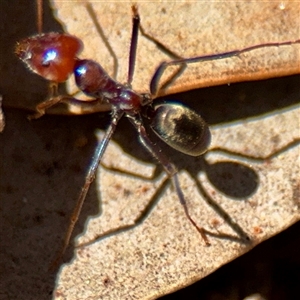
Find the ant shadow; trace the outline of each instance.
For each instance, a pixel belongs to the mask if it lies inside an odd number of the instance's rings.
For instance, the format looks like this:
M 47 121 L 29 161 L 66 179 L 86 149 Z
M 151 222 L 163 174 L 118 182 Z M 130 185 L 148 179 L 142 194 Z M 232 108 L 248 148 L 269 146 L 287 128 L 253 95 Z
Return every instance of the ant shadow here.
M 204 228 L 206 235 L 217 238 L 230 240 L 242 244 L 248 244 L 252 241 L 248 235 L 213 198 L 205 189 L 201 182 L 199 175 L 204 172 L 206 177 L 215 190 L 225 196 L 228 200 L 239 201 L 245 201 L 253 195 L 254 195 L 259 187 L 259 177 L 255 170 L 248 165 L 251 164 L 262 164 L 300 144 L 300 139 L 295 139 L 280 149 L 264 157 L 244 155 L 244 154 L 220 148 L 215 148 L 211 149 L 204 155 L 197 157 L 192 157 L 178 152 L 160 141 L 151 130 L 149 126 L 145 126 L 152 141 L 160 147 L 179 171 L 186 171 L 193 180 L 194 185 L 198 192 L 199 200 L 203 200 L 235 231 L 236 235 L 233 235 L 220 232 L 217 229 L 213 232 Z M 111 229 L 101 234 L 97 235 L 91 240 L 78 245 L 78 248 L 84 247 L 114 235 L 119 234 L 132 229 L 144 222 L 159 201 L 166 189 L 170 184 L 168 178 L 165 178 L 144 209 L 138 217 L 131 224 Z M 126 128 L 126 133 L 122 129 L 117 131 L 113 139 L 117 144 L 121 146 L 124 152 L 128 153 L 138 160 L 148 162 L 154 159 L 147 153 L 143 153 L 143 147 L 137 143 L 132 143 L 136 138 L 136 132 L 125 124 L 126 119 L 120 122 L 119 128 Z M 101 167 L 112 172 L 121 174 L 129 177 L 142 179 L 146 181 L 154 182 L 160 178 L 164 170 L 160 164 L 156 166 L 155 171 L 151 178 L 139 176 L 135 174 L 113 167 L 102 162 Z M 205 157 L 214 153 L 220 154 L 224 156 L 224 160 L 219 162 L 211 163 Z M 237 86 L 259 86 L 259 83 L 242 83 L 232 87 L 233 89 Z M 219 89 L 225 89 L 228 87 L 211 88 L 213 94 Z M 235 107 L 234 102 L 228 102 L 228 105 Z M 267 81 L 262 84 L 268 85 Z M 199 95 L 201 95 L 201 91 L 198 91 Z M 200 226 L 204 224 L 197 224 Z
M 25 113 L 20 111 L 6 110 L 7 126 L 0 137 L 1 167 L 1 243 L 4 249 L 1 253 L 1 281 L 3 295 L 8 299 L 24 298 L 29 299 L 52 299 L 57 274 L 49 274 L 47 270 L 50 262 L 59 248 L 73 208 L 85 176 L 85 170 L 93 153 L 96 142 L 94 132 L 95 128 L 105 129 L 109 121 L 109 114 L 76 117 L 46 116 L 39 120 L 28 122 Z M 298 103 L 299 99 L 299 75 L 285 78 L 204 89 L 176 95 L 176 99 L 199 112 L 208 123 L 213 125 L 255 116 Z M 5 106 L 12 100 L 18 99 L 24 101 L 22 105 L 29 108 L 44 100 L 47 90 L 47 84 L 37 76 L 30 74 L 13 54 L 15 43 L 19 39 L 36 33 L 36 25 L 32 18 L 35 14 L 35 8 L 30 1 L 23 5 L 15 1 L 4 4 L 2 25 L 11 23 L 10 28 L 4 28 L 2 37 L 7 47 L 1 47 L 0 54 L 4 59 L 0 63 L 2 72 L 0 87 Z M 194 180 L 200 194 L 207 200 L 204 190 L 198 178 L 198 173 L 204 171 L 217 188 L 230 198 L 242 201 L 254 193 L 258 187 L 257 174 L 245 164 L 228 162 L 210 165 L 202 158 L 192 158 L 184 156 L 161 145 L 179 170 L 186 170 Z M 137 140 L 137 134 L 127 120 L 122 120 L 113 139 L 127 153 L 141 161 L 153 162 L 153 160 L 140 145 Z M 93 182 L 73 236 L 83 232 L 87 217 L 102 214 L 96 183 Z M 54 20 L 49 4 L 45 2 L 45 31 L 63 31 L 61 26 Z M 149 208 L 140 218 L 141 223 L 160 198 L 168 184 L 167 180 L 156 192 L 149 204 Z M 234 185 L 227 189 L 230 185 L 224 185 L 224 174 L 235 174 L 239 170 L 246 189 L 235 188 L 241 186 L 240 177 L 233 176 Z M 71 244 L 65 259 L 70 260 L 74 255 L 74 245 Z M 158 165 L 153 180 L 163 171 Z M 82 146 L 79 142 L 82 136 L 89 142 Z M 238 236 L 237 242 L 242 241 Z M 151 138 L 156 139 L 151 133 Z
M 22 295 L 28 295 L 27 299 L 34 299 L 30 295 L 39 295 L 39 299 L 50 299 L 55 286 L 56 274 L 49 274 L 47 270 L 61 244 L 63 236 L 69 224 L 69 219 L 84 180 L 85 172 L 97 143 L 94 133 L 96 128 L 105 129 L 110 119 L 108 114 L 75 117 L 55 116 L 46 116 L 33 122 L 28 121 L 24 111 L 6 110 L 7 125 L 0 137 L 1 160 L 0 169 L 1 179 L 0 194 L 2 206 L 1 211 L 1 238 L 4 249 L 1 261 L 1 274 L 8 274 L 0 280 L 6 286 L 5 293 L 13 299 L 20 295 L 18 286 L 22 286 Z M 258 174 L 238 157 L 233 161 L 225 158 L 221 163 L 209 164 L 204 157 L 195 158 L 183 155 L 160 143 L 163 150 L 180 171 L 185 170 L 193 180 L 198 191 L 200 201 L 204 200 L 235 229 L 236 235 L 231 237 L 207 232 L 210 238 L 230 239 L 238 243 L 245 243 L 245 232 L 227 216 L 206 192 L 199 180 L 199 173 L 204 173 L 216 189 L 227 196 L 228 201 L 246 201 L 259 187 Z M 154 162 L 153 160 L 138 142 L 137 135 L 133 127 L 124 119 L 120 123 L 113 139 L 124 151 L 139 161 Z M 74 231 L 73 237 L 83 233 L 87 217 L 102 215 L 101 198 L 97 190 L 98 183 L 93 182 Z M 115 228 L 109 233 L 113 235 L 137 226 L 144 221 L 169 186 L 169 182 L 165 181 L 155 192 L 145 210 L 139 217 L 135 225 L 127 228 Z M 223 89 L 234 94 L 235 86 L 209 89 L 216 96 Z M 73 238 L 65 257 L 66 261 L 72 260 L 74 254 Z M 237 84 L 259 90 L 260 84 L 265 86 L 266 82 Z M 291 78 L 284 78 L 275 82 L 284 89 Z M 158 165 L 155 174 L 151 180 L 155 181 L 164 171 Z M 80 145 L 81 136 L 88 141 L 84 146 Z M 203 96 L 199 89 L 198 100 Z M 148 129 L 151 139 L 155 138 Z M 229 106 L 234 107 L 236 103 L 232 102 Z M 99 235 L 99 240 L 106 237 Z M 8 282 L 15 282 L 11 286 Z M 209 124 L 211 118 L 207 117 Z

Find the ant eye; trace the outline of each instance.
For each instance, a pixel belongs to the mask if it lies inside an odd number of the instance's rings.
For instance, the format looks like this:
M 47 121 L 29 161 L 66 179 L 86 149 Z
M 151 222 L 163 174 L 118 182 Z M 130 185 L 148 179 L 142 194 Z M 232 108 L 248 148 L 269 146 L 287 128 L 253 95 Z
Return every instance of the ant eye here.
M 87 70 L 86 66 L 82 65 L 80 66 L 75 69 L 75 73 L 77 76 L 81 76 L 86 74 Z
M 50 66 L 50 63 L 56 59 L 57 57 L 57 51 L 53 49 L 49 49 L 45 54 L 43 58 L 42 65 L 46 67 Z

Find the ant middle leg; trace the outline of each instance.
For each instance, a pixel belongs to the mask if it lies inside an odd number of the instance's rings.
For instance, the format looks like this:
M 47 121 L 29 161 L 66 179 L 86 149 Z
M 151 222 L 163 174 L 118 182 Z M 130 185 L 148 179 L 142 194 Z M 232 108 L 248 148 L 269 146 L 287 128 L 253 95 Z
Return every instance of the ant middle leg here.
M 129 119 L 134 126 L 137 130 L 139 134 L 139 139 L 142 144 L 148 151 L 152 156 L 158 160 L 165 170 L 169 178 L 171 178 L 173 184 L 180 203 L 183 207 L 186 216 L 190 222 L 194 227 L 200 234 L 206 245 L 209 246 L 210 244 L 208 239 L 205 233 L 205 229 L 203 227 L 199 227 L 193 219 L 190 214 L 188 208 L 184 195 L 180 186 L 177 173 L 179 172 L 176 167 L 169 160 L 156 144 L 154 144 L 149 138 L 147 134 L 140 115 L 136 115 L 134 116 L 128 116 Z

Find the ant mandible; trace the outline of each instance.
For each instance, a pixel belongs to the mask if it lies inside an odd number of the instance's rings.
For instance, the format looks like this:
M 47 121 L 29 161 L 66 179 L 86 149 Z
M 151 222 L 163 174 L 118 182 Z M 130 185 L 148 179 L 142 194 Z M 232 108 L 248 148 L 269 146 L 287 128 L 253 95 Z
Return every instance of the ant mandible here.
M 111 78 L 99 64 L 92 60 L 77 58 L 82 48 L 82 42 L 77 38 L 68 34 L 52 33 L 41 34 L 24 39 L 17 44 L 15 53 L 32 71 L 50 81 L 50 97 L 36 106 L 36 114 L 29 116 L 29 120 L 39 118 L 51 107 L 59 103 L 66 103 L 78 106 L 86 112 L 94 112 L 101 108 L 101 110 L 111 109 L 111 121 L 102 140 L 98 143 L 91 163 L 88 169 L 84 184 L 71 217 L 70 224 L 66 233 L 62 248 L 54 264 L 59 263 L 67 248 L 75 225 L 78 219 L 83 204 L 90 186 L 94 179 L 97 168 L 120 119 L 125 115 L 136 129 L 141 143 L 162 165 L 173 183 L 179 200 L 188 219 L 200 234 L 207 246 L 210 244 L 203 228 L 197 225 L 190 215 L 179 181 L 176 168 L 158 146 L 149 139 L 143 124 L 142 110 L 147 107 L 146 118 L 150 122 L 150 126 L 160 139 L 176 150 L 191 156 L 199 156 L 205 153 L 209 146 L 211 137 L 208 126 L 201 116 L 189 108 L 181 104 L 167 103 L 156 105 L 153 101 L 158 93 L 158 83 L 165 69 L 170 66 L 175 65 L 185 66 L 190 63 L 219 59 L 235 56 L 256 49 L 271 46 L 289 45 L 300 42 L 300 40 L 277 43 L 260 44 L 249 47 L 243 49 L 185 59 L 178 59 L 160 64 L 153 76 L 150 85 L 150 93 L 138 93 L 131 89 L 134 72 L 140 20 L 136 5 L 132 7 L 133 21 L 129 59 L 127 82 L 122 84 Z M 58 84 L 66 81 L 73 72 L 76 84 L 81 91 L 92 98 L 92 100 L 81 100 L 68 95 L 57 95 L 57 88 Z

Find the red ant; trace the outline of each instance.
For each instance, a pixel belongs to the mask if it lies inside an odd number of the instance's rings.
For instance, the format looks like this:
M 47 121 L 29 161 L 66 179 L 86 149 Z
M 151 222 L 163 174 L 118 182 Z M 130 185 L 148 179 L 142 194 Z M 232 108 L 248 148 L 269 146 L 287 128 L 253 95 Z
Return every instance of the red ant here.
M 97 168 L 120 119 L 125 115 L 138 131 L 140 141 L 143 145 L 162 165 L 170 178 L 171 178 L 180 202 L 188 219 L 197 230 L 207 245 L 210 245 L 204 229 L 198 226 L 190 215 L 177 175 L 177 170 L 156 144 L 152 143 L 147 134 L 143 124 L 144 108 L 147 108 L 146 115 L 151 127 L 158 137 L 171 147 L 187 155 L 198 156 L 206 152 L 210 143 L 210 132 L 207 124 L 198 114 L 182 104 L 168 103 L 155 105 L 154 100 L 158 92 L 158 83 L 165 69 L 173 65 L 185 66 L 190 63 L 219 59 L 236 56 L 255 49 L 274 46 L 289 45 L 300 42 L 300 40 L 255 45 L 243 49 L 185 59 L 181 58 L 168 62 L 161 63 L 154 74 L 150 84 L 150 93 L 138 93 L 132 90 L 131 85 L 133 79 L 140 22 L 137 6 L 132 6 L 133 20 L 131 43 L 129 55 L 129 66 L 126 85 L 113 80 L 100 65 L 94 61 L 86 59 L 82 60 L 77 57 L 82 49 L 82 43 L 77 37 L 66 34 L 52 33 L 41 34 L 24 39 L 17 44 L 16 55 L 34 72 L 50 81 L 51 93 L 47 100 L 37 105 L 35 114 L 28 118 L 33 119 L 39 118 L 51 107 L 59 103 L 69 103 L 73 105 L 77 105 L 86 110 L 93 112 L 108 106 L 111 110 L 111 122 L 107 129 L 104 137 L 98 144 L 91 164 L 88 169 L 85 181 L 73 212 L 63 245 L 55 264 L 59 262 L 68 246 L 74 227 L 77 221 L 84 201 L 90 186 L 94 179 Z M 57 95 L 57 84 L 66 81 L 73 72 L 76 84 L 80 90 L 92 98 L 92 100 L 81 100 L 68 95 Z

